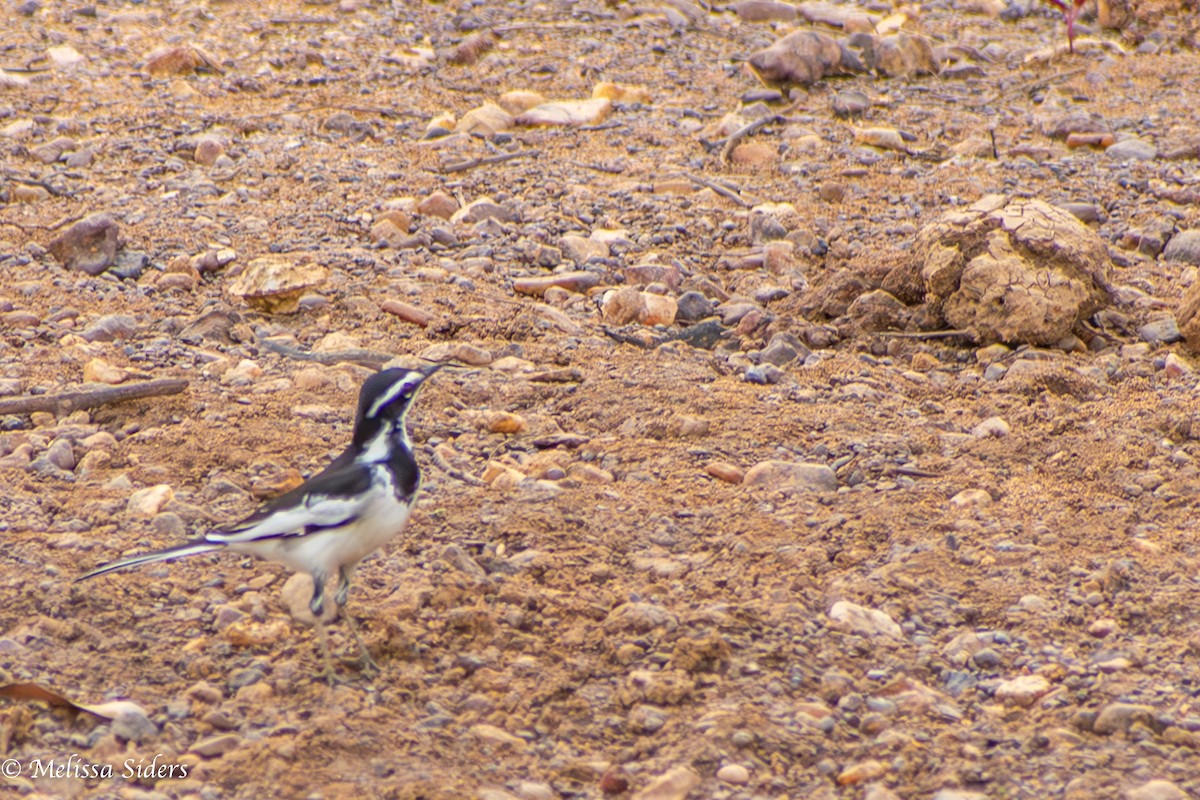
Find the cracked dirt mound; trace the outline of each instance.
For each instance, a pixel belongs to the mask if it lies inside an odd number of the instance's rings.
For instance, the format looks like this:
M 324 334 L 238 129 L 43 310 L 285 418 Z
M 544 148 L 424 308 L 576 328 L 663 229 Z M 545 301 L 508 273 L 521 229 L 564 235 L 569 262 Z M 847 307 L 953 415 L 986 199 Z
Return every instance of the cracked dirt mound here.
M 1023 57 L 1065 40 L 1058 12 L 1033 3 L 971 13 L 934 3 L 903 22 L 949 62 L 940 77 L 894 80 L 861 73 L 799 89 L 761 86 L 741 63 L 791 28 L 693 4 L 278 4 L 106 4 L 78 9 L 26 3 L 8 14 L 0 109 L 4 207 L 0 207 L 0 386 L 7 396 L 49 396 L 91 379 L 187 378 L 187 392 L 67 413 L 8 414 L 0 432 L 0 684 L 34 682 L 82 703 L 127 698 L 145 711 L 109 721 L 33 703 L 0 700 L 0 755 L 21 767 L 9 783 L 25 797 L 680 797 L 755 798 L 1197 797 L 1195 676 L 1197 376 L 1171 315 L 1196 266 L 1159 257 L 1167 239 L 1199 224 L 1186 176 L 1195 173 L 1196 79 L 1185 14 L 1144 15 L 1130 33 L 1143 47 L 1124 56 L 1081 46 L 1079 55 L 1024 64 Z M 351 638 L 334 631 L 347 686 L 317 684 L 313 634 L 287 615 L 280 569 L 232 556 L 204 556 L 74 585 L 71 578 L 119 554 L 168 545 L 231 518 L 323 466 L 348 440 L 356 387 L 385 358 L 423 353 L 473 362 L 430 383 L 411 419 L 426 492 L 404 535 L 361 568 L 351 600 L 383 675 L 356 680 Z M 927 224 L 995 192 L 1077 210 L 1111 258 L 1113 296 L 1050 347 L 979 345 L 942 329 L 921 298 L 889 294 L 886 278 Z M 422 139 L 513 88 L 582 101 L 600 80 L 648 88 L 652 102 L 620 102 L 597 124 Z M 290 316 L 263 316 L 228 293 L 238 271 L 264 255 L 321 265 L 328 277 Z M 121 225 L 119 260 L 98 278 L 64 269 L 45 249 L 66 225 L 102 211 Z M 605 293 L 629 287 L 716 321 L 696 332 L 605 319 Z M 1052 135 L 1083 108 L 1116 136 L 1148 139 L 1161 156 L 1128 162 Z M 73 756 L 90 765 L 161 762 L 188 767 L 187 778 L 35 776 L 31 764 Z M 772 117 L 747 135 L 736 161 L 711 134 L 727 114 L 759 105 Z M 815 465 L 818 484 L 735 482 L 765 462 Z M 167 485 L 147 518 L 128 506 L 133 493 Z M 863 126 L 893 130 L 880 149 L 854 139 Z M 445 214 L 486 197 L 476 216 L 451 222 Z M 1084 18 L 1082 34 L 1121 39 Z

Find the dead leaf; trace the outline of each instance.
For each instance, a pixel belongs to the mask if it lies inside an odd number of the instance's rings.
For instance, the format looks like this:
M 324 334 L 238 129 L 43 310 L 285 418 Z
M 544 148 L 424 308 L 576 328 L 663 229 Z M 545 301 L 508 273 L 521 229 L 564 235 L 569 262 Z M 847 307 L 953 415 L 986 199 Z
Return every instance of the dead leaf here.
M 42 702 L 52 707 L 63 707 L 78 711 L 83 711 L 104 719 L 112 720 L 124 713 L 129 712 L 148 717 L 148 712 L 132 701 L 120 700 L 94 705 L 80 704 L 35 683 L 19 683 L 0 687 L 0 697 L 7 697 L 17 700 Z

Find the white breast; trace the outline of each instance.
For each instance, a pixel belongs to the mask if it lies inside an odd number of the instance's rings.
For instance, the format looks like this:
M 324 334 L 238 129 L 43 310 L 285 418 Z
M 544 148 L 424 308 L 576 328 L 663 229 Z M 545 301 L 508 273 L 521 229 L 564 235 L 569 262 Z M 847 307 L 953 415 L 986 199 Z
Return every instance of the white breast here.
M 410 514 L 410 505 L 397 498 L 391 472 L 381 464 L 372 468 L 371 501 L 364 507 L 355 521 L 347 525 L 299 536 L 274 538 L 231 544 L 232 549 L 284 564 L 294 570 L 334 577 L 342 566 L 352 566 L 399 534 Z

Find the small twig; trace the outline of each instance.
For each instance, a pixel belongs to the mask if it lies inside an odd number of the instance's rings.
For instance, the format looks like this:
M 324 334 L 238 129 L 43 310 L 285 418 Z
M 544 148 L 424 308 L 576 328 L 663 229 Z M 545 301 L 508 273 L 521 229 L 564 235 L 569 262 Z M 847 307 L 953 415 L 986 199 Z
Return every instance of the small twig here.
M 468 473 L 449 464 L 442 455 L 436 448 L 429 448 L 428 450 L 435 465 L 441 469 L 450 477 L 464 482 L 474 486 L 482 486 L 486 485 L 484 481 Z
M 274 25 L 303 24 L 333 24 L 337 22 L 334 18 L 328 17 L 302 16 L 294 15 L 292 16 L 279 16 L 270 18 L 269 22 Z
M 8 225 L 23 230 L 41 230 L 54 231 L 66 225 L 79 221 L 85 215 L 75 214 L 73 215 L 68 215 L 55 222 L 48 225 L 20 224 L 12 222 L 0 222 L 0 224 Z
M 597 163 L 589 163 L 573 160 L 569 163 L 579 167 L 609 174 L 622 174 L 625 170 L 624 165 L 609 165 Z
M 922 340 L 927 340 L 945 338 L 950 338 L 958 336 L 969 336 L 972 332 L 965 330 L 942 330 L 944 331 L 921 332 L 881 332 L 880 335 L 896 338 L 906 338 Z
M 348 350 L 324 353 L 318 353 L 302 350 L 294 346 L 266 338 L 259 330 L 254 330 L 255 336 L 258 342 L 271 351 L 292 359 L 315 362 L 328 365 L 350 362 L 377 369 L 394 358 L 394 354 L 385 353 L 356 348 Z
M 717 183 L 701 177 L 693 175 L 689 173 L 685 173 L 685 177 L 692 182 L 703 187 L 708 188 L 720 195 L 736 203 L 745 208 L 751 207 L 755 204 L 740 197 L 740 195 L 724 187 Z
M 912 477 L 929 478 L 934 478 L 941 477 L 941 473 L 934 472 L 907 465 L 900 465 L 889 471 L 892 474 L 898 474 Z
M 492 28 L 495 33 L 502 34 L 522 30 L 549 30 L 594 29 L 594 24 L 579 22 L 550 22 L 546 23 L 536 22 L 518 22 Z
M 509 153 L 505 153 L 457 162 L 445 165 L 440 168 L 441 173 L 448 173 L 464 171 L 480 166 L 500 163 L 523 157 L 531 157 L 540 155 L 540 150 L 525 150 Z
M 593 125 L 580 126 L 577 130 L 590 132 L 607 130 L 620 127 L 627 127 L 626 123 L 616 120 L 611 120 L 609 121 Z
M 416 116 L 415 112 L 403 112 L 392 108 L 338 104 L 331 103 L 296 109 L 289 109 L 273 112 L 236 117 L 235 119 L 254 120 L 261 120 L 280 117 L 290 114 L 304 114 L 318 111 L 335 110 L 355 113 L 374 114 L 387 118 L 392 118 L 407 115 Z
M 184 379 L 158 379 L 139 383 L 88 389 L 52 395 L 29 396 L 0 400 L 0 414 L 21 414 L 39 411 L 48 411 L 61 415 L 81 409 L 88 409 L 128 400 L 177 394 L 185 390 L 190 382 Z
M 1087 71 L 1088 67 L 1078 68 L 1038 78 L 1004 89 L 999 89 L 989 97 L 981 100 L 966 103 L 970 107 L 978 107 L 992 104 L 1011 94 L 1018 94 L 1028 92 L 1048 84 L 1071 78 Z
M 722 149 L 720 156 L 722 163 L 729 163 L 733 150 L 741 140 L 751 135 L 766 126 L 782 119 L 777 115 L 766 115 L 754 120 L 728 136 Z

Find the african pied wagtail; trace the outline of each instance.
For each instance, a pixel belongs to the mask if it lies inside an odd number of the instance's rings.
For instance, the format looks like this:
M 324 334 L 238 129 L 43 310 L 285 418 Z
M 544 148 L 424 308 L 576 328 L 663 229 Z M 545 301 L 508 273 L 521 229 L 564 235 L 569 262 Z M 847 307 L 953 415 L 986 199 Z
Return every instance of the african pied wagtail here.
M 406 426 L 406 416 L 421 385 L 443 365 L 435 365 L 420 371 L 392 368 L 367 378 L 361 390 L 351 444 L 327 468 L 296 488 L 264 504 L 259 510 L 235 525 L 178 546 L 110 562 L 75 579 L 81 580 L 119 569 L 224 549 L 269 560 L 311 575 L 315 581 L 310 608 L 315 617 L 325 669 L 321 676 L 333 683 L 334 672 L 322 619 L 326 582 L 336 574 L 339 582 L 334 600 L 344 613 L 352 575 L 360 560 L 386 543 L 403 529 L 419 487 L 419 472 Z M 362 668 L 379 671 L 364 644 L 352 616 L 344 614 L 360 648 Z

